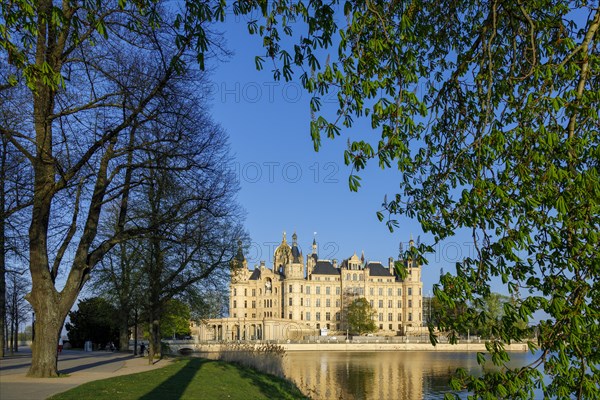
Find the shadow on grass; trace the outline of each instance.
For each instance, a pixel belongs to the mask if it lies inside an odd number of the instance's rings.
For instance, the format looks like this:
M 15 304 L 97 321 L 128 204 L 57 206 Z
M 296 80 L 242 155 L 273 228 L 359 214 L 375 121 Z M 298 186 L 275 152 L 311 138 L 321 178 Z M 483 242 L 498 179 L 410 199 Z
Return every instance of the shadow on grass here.
M 177 372 L 163 382 L 148 393 L 140 397 L 139 400 L 152 400 L 175 399 L 181 398 L 183 394 L 196 374 L 207 360 L 199 359 L 191 359 L 184 361 L 186 364 Z
M 306 398 L 294 384 L 284 379 L 271 375 L 267 375 L 250 368 L 239 366 L 240 376 L 251 380 L 254 385 L 259 388 L 260 392 L 270 399 L 289 398 L 291 394 L 296 398 Z

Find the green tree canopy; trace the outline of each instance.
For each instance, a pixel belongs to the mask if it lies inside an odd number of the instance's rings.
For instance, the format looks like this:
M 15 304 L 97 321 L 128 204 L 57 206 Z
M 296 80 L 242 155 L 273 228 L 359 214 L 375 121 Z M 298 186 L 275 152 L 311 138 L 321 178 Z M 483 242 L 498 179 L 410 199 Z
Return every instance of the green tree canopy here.
M 166 304 L 162 313 L 160 323 L 160 331 L 164 337 L 185 336 L 191 334 L 190 324 L 191 314 L 189 306 L 180 300 L 176 299 L 170 299 Z
M 70 344 L 74 347 L 79 348 L 83 348 L 85 341 L 89 340 L 103 348 L 111 341 L 117 346 L 119 340 L 117 319 L 116 321 L 117 309 L 105 299 L 98 297 L 93 297 L 79 301 L 77 310 L 69 312 L 69 316 L 70 322 L 66 322 L 66 329 Z
M 497 278 L 517 301 L 504 307 L 503 324 L 490 348 L 495 363 L 502 364 L 509 358 L 502 345 L 523 338 L 528 332 L 522 327 L 539 311 L 546 316 L 540 325 L 540 361 L 523 369 L 507 368 L 505 372 L 490 371 L 478 378 L 462 374 L 452 387 L 471 390 L 476 397 L 533 397 L 537 387 L 550 397 L 596 398 L 600 379 L 600 352 L 596 343 L 600 332 L 600 179 L 600 117 L 600 59 L 599 44 L 600 8 L 597 1 L 534 0 L 525 2 L 348 0 L 330 1 L 243 1 L 242 11 L 260 6 L 265 20 L 249 22 L 249 31 L 260 35 L 267 52 L 256 60 L 258 68 L 269 57 L 278 65 L 274 77 L 290 79 L 297 70 L 304 87 L 313 95 L 311 133 L 316 150 L 320 148 L 322 135 L 332 139 L 351 127 L 356 139 L 349 139 L 343 160 L 354 169 L 349 178 L 350 190 L 359 190 L 361 172 L 370 161 L 398 171 L 399 193 L 385 200 L 377 218 L 386 221 L 391 231 L 398 226 L 398 216 L 416 218 L 431 240 L 409 250 L 415 258 L 434 250 L 433 245 L 459 234 L 470 234 L 475 252 L 456 264 L 456 273 L 444 275 L 433 292 L 448 310 L 459 304 L 469 305 L 459 318 L 442 318 L 439 329 L 456 333 L 465 320 L 477 320 L 486 312 L 477 305 L 490 294 L 492 278 Z M 322 106 L 321 97 L 333 93 L 339 101 L 334 108 Z M 307 25 L 300 37 L 293 32 L 299 18 Z M 550 385 L 543 384 L 542 373 L 552 378 Z
M 369 302 L 366 298 L 362 297 L 352 301 L 347 307 L 345 311 L 348 328 L 351 333 L 355 333 L 360 335 L 376 331 L 377 327 L 373 319 L 375 315 L 375 310 L 370 306 Z

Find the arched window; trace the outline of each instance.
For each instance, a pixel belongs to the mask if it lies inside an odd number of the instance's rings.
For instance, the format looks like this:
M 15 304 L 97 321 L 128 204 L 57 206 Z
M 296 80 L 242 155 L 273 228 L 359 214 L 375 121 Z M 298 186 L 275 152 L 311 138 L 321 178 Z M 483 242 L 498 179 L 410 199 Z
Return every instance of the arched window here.
M 357 280 L 357 274 L 355 274 L 357 273 L 353 274 L 353 276 L 352 280 L 355 281 Z

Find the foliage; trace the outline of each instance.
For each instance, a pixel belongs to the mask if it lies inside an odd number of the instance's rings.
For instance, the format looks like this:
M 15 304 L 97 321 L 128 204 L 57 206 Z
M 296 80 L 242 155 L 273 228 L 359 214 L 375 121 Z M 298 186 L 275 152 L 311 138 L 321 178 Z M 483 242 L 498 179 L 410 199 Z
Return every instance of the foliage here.
M 70 321 L 65 324 L 70 344 L 74 347 L 83 349 L 85 341 L 92 341 L 93 344 L 103 348 L 111 341 L 117 346 L 119 340 L 117 323 L 115 316 L 117 311 L 115 307 L 106 300 L 99 297 L 94 297 L 79 301 L 77 310 L 69 312 L 69 317 Z
M 457 262 L 455 274 L 445 274 L 433 292 L 447 311 L 464 304 L 464 312 L 440 320 L 439 329 L 455 333 L 467 321 L 479 321 L 487 317 L 482 305 L 494 278 L 502 282 L 516 301 L 504 305 L 500 325 L 489 347 L 494 363 L 503 364 L 509 358 L 502 346 L 528 335 L 522 324 L 530 322 L 537 311 L 545 316 L 539 327 L 539 344 L 530 343 L 530 349 L 542 348 L 540 361 L 519 370 L 509 369 L 473 378 L 461 372 L 453 388 L 467 388 L 476 397 L 530 397 L 539 386 L 547 397 L 596 398 L 600 376 L 600 352 L 596 343 L 600 330 L 600 246 L 599 112 L 600 58 L 599 46 L 600 8 L 597 1 L 536 0 L 527 2 L 429 1 L 284 1 L 244 2 L 241 13 L 260 5 L 264 19 L 249 21 L 248 30 L 261 36 L 267 52 L 256 60 L 259 68 L 266 57 L 279 64 L 274 77 L 291 79 L 295 66 L 302 70 L 300 81 L 313 96 L 311 134 L 317 150 L 323 137 L 336 138 L 344 128 L 358 130 L 359 139 L 350 140 L 343 160 L 354 168 L 349 178 L 350 190 L 359 190 L 361 172 L 370 161 L 398 170 L 399 193 L 382 203 L 390 231 L 399 225 L 398 216 L 416 218 L 433 242 L 410 249 L 411 255 L 420 258 L 442 240 L 466 233 L 472 237 L 474 254 Z M 333 92 L 338 96 L 337 108 L 322 107 L 321 97 Z M 308 28 L 299 38 L 292 29 L 299 17 Z M 334 56 L 322 50 L 337 45 Z M 370 124 L 366 130 L 358 121 L 362 119 Z M 551 379 L 548 385 L 542 379 L 542 372 Z
M 171 299 L 166 302 L 164 309 L 161 316 L 160 325 L 160 330 L 165 337 L 185 336 L 191 333 L 190 323 L 191 315 L 189 306 L 183 302 L 177 299 Z
M 373 332 L 377 329 L 374 319 L 376 312 L 370 305 L 369 301 L 366 298 L 362 297 L 352 301 L 347 307 L 345 311 L 345 315 L 348 327 L 351 333 L 355 333 L 360 335 Z
M 116 398 L 123 399 L 154 399 L 158 400 L 167 398 L 188 399 L 210 399 L 223 398 L 244 400 L 245 399 L 302 399 L 306 398 L 295 385 L 288 381 L 274 376 L 261 373 L 253 369 L 223 362 L 197 358 L 176 360 L 171 364 L 152 371 L 109 379 L 91 382 L 52 397 L 53 400 L 62 400 L 88 398 L 112 400 Z

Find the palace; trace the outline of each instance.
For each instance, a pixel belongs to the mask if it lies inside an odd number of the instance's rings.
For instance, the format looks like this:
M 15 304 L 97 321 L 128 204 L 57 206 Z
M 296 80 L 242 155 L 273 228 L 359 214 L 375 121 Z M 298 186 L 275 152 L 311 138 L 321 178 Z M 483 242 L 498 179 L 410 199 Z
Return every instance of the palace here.
M 407 273 L 403 280 L 396 271 L 394 259 L 390 257 L 386 265 L 378 261 L 365 261 L 364 252 L 360 258 L 355 254 L 338 264 L 337 260 L 325 260 L 318 257 L 316 239 L 312 245 L 312 253 L 304 257 L 297 244 L 297 234 L 292 235 L 291 247 L 284 232 L 282 241 L 274 253 L 273 268 L 268 268 L 264 261 L 250 270 L 239 242 L 238 252 L 232 263 L 229 304 L 229 318 L 208 320 L 192 327 L 194 335 L 201 340 L 254 340 L 301 339 L 307 336 L 345 334 L 344 308 L 354 299 L 365 297 L 375 311 L 374 319 L 379 330 L 378 335 L 402 335 L 411 330 L 419 331 L 422 324 L 422 295 L 421 266 L 411 260 L 398 259 L 406 268 Z M 414 245 L 412 238 L 408 245 Z

